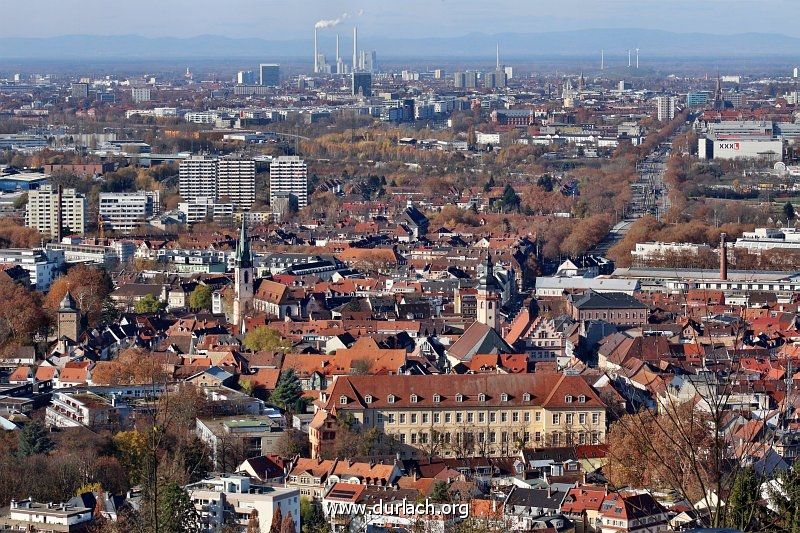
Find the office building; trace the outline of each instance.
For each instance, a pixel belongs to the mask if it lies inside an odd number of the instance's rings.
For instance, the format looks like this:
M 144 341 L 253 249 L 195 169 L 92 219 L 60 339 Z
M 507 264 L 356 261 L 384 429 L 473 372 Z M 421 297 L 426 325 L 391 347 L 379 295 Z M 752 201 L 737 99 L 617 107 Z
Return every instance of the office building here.
M 277 64 L 259 64 L 259 84 L 262 86 L 278 87 L 280 83 L 280 66 Z
M 79 83 L 71 83 L 71 93 L 73 99 L 83 100 L 88 98 L 89 90 L 89 84 L 87 83 L 77 82 Z
M 660 96 L 656 98 L 657 115 L 658 121 L 668 121 L 675 118 L 677 98 L 673 96 Z
M 466 72 L 464 76 L 465 85 L 464 86 L 465 88 L 472 89 L 477 88 L 478 73 L 474 71 Z
M 281 156 L 272 161 L 270 168 L 270 205 L 274 203 L 276 194 L 282 192 L 286 192 L 294 194 L 297 198 L 297 204 L 299 209 L 303 208 L 307 205 L 308 191 L 308 175 L 307 166 L 305 162 L 297 156 Z
M 355 96 L 359 96 L 370 97 L 372 93 L 371 91 L 372 75 L 367 72 L 353 72 L 351 75 L 351 93 Z
M 238 71 L 236 81 L 240 85 L 254 85 L 256 82 L 256 74 L 252 71 Z
M 454 78 L 454 87 L 457 88 L 465 88 L 466 78 L 465 73 L 463 72 L 457 72 L 453 74 Z
M 697 91 L 693 92 L 687 92 L 686 102 L 687 106 L 691 107 L 695 107 L 704 106 L 708 103 L 709 99 L 709 93 L 704 91 Z
M 160 191 L 141 191 L 139 192 L 117 193 L 99 193 L 99 214 L 103 230 L 124 233 L 134 232 L 146 224 L 148 219 L 160 213 Z
M 230 159 L 224 158 L 217 161 L 217 198 L 228 203 L 232 203 L 237 209 L 250 209 L 255 199 L 255 176 L 256 172 L 255 161 L 251 159 Z
M 207 197 L 216 198 L 217 194 L 217 169 L 218 159 L 210 158 L 203 156 L 194 156 L 182 161 L 179 166 L 179 194 L 184 201 L 188 201 L 201 197 Z
M 0 263 L 11 266 L 19 266 L 28 272 L 31 285 L 38 291 L 47 291 L 57 276 L 61 273 L 65 260 L 63 251 L 38 249 L 15 249 L 0 249 Z
M 147 102 L 151 100 L 151 89 L 148 87 L 133 87 L 131 90 L 131 97 L 134 102 L 139 103 L 143 102 Z
M 26 226 L 36 228 L 44 237 L 60 238 L 61 235 L 70 233 L 83 234 L 86 229 L 87 201 L 85 196 L 74 189 L 65 189 L 61 192 L 50 185 L 44 185 L 38 189 L 29 191 L 25 219 Z

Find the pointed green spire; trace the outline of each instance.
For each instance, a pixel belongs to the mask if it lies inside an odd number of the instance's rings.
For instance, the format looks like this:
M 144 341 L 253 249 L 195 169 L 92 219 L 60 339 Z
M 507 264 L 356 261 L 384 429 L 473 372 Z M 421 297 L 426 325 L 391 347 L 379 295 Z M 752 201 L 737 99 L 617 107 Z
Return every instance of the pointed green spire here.
M 239 238 L 237 243 L 235 261 L 235 266 L 241 268 L 252 268 L 252 255 L 250 249 L 249 240 L 247 235 L 246 220 L 246 216 L 242 215 L 242 220 Z

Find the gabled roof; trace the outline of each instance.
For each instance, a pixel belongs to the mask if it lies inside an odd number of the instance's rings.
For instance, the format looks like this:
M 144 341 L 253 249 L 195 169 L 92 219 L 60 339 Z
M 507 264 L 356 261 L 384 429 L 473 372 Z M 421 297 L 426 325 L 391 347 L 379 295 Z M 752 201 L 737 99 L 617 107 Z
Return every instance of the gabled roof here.
M 570 296 L 571 301 L 573 306 L 581 310 L 596 309 L 647 309 L 647 306 L 635 298 L 625 293 L 608 292 L 606 293 L 598 293 L 590 290 L 578 297 Z
M 485 324 L 476 321 L 468 327 L 464 333 L 447 351 L 449 355 L 463 361 L 468 361 L 477 353 L 485 354 L 500 353 L 513 353 L 514 349 L 492 328 Z

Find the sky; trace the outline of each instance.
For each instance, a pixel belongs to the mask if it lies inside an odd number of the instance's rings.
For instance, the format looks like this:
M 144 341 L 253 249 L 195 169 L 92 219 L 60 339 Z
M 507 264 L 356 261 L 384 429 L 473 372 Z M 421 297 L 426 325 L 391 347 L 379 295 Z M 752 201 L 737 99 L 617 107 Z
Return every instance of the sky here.
M 316 21 L 342 19 L 338 28 L 321 30 L 327 32 L 350 32 L 355 23 L 363 36 L 412 37 L 458 36 L 474 32 L 491 34 L 506 32 L 534 33 L 547 31 L 598 28 L 641 28 L 683 32 L 726 34 L 749 32 L 774 33 L 800 37 L 800 25 L 796 25 L 798 0 L 378 0 L 40 0 L 0 0 L 4 37 L 44 37 L 79 34 L 98 35 L 133 34 L 154 37 L 162 36 L 185 37 L 210 34 L 231 37 L 257 37 L 269 40 L 309 39 Z

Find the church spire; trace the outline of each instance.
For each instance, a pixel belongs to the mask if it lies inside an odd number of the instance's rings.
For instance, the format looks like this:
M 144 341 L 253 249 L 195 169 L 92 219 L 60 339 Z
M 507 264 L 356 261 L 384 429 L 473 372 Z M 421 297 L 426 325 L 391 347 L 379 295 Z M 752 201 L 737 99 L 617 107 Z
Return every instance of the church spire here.
M 239 268 L 252 268 L 252 253 L 251 255 L 249 240 L 247 235 L 246 218 L 243 213 L 239 238 L 237 244 L 235 258 L 235 266 Z

